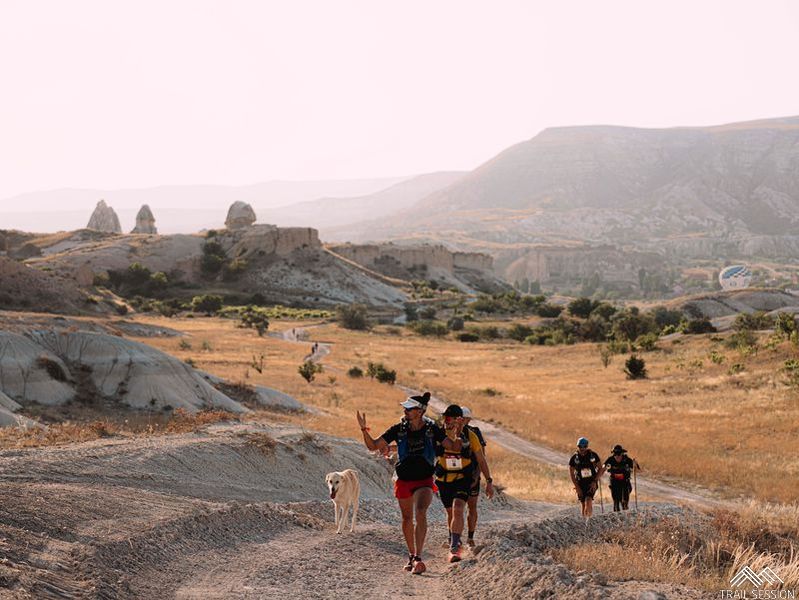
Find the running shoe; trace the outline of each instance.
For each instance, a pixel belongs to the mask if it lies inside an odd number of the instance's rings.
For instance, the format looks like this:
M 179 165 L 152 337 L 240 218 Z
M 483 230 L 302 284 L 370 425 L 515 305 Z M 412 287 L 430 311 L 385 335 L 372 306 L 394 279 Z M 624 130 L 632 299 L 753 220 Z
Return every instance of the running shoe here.
M 420 575 L 426 571 L 426 567 L 424 562 L 419 558 L 415 558 L 413 566 L 411 573 L 416 575 Z
M 450 551 L 448 558 L 448 562 L 453 563 L 461 561 L 462 557 L 462 550 L 461 546 L 457 546 L 459 547 Z
M 415 556 L 409 554 L 409 558 L 408 562 L 403 568 L 405 571 L 410 572 L 413 570 Z

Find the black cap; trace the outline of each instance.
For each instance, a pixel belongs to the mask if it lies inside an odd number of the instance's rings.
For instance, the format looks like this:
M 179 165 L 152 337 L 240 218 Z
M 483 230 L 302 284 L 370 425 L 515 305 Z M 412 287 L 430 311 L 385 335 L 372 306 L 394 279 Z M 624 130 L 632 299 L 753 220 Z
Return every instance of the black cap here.
M 447 407 L 443 414 L 444 416 L 455 417 L 463 417 L 463 410 L 459 405 L 453 404 Z
M 613 451 L 614 454 L 622 454 L 628 452 L 620 445 L 618 444 L 614 446 Z

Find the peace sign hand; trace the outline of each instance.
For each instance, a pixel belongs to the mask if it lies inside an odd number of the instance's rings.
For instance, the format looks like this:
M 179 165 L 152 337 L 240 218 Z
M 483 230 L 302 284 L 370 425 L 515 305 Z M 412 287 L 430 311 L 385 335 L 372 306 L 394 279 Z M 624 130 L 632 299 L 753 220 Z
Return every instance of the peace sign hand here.
M 359 426 L 362 431 L 366 429 L 367 429 L 366 420 L 366 415 L 364 412 L 363 414 L 356 410 L 356 414 Z

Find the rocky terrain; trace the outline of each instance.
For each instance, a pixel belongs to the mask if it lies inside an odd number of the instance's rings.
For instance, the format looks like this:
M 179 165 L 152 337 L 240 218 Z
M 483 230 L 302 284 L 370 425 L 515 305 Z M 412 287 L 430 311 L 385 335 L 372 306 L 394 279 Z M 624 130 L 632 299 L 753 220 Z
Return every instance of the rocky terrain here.
M 31 424 L 14 413 L 22 409 L 38 406 L 80 406 L 100 412 L 106 411 L 117 412 L 131 409 L 162 413 L 181 409 L 191 414 L 203 409 L 220 409 L 236 414 L 248 413 L 252 408 L 265 406 L 285 410 L 302 411 L 303 405 L 276 390 L 258 386 L 241 387 L 196 370 L 191 366 L 146 344 L 123 337 L 122 332 L 139 336 L 179 335 L 177 332 L 132 323 L 68 319 L 32 318 L 7 316 L 0 323 L 0 425 Z
M 389 243 L 383 244 L 357 245 L 353 244 L 327 245 L 330 251 L 387 276 L 409 281 L 421 279 L 438 281 L 443 287 L 454 287 L 462 291 L 471 293 L 475 291 L 492 292 L 503 289 L 508 286 L 495 277 L 492 257 L 482 253 L 454 252 L 441 245 L 399 245 Z
M 87 303 L 87 294 L 79 289 L 72 278 L 61 276 L 31 268 L 14 260 L 0 256 L 0 309 L 9 310 L 34 310 L 53 313 L 107 312 L 103 307 Z
M 624 528 L 641 519 L 655 520 L 684 511 L 675 507 L 646 508 L 633 518 L 606 516 L 592 521 L 589 530 L 571 509 L 502 498 L 483 505 L 482 546 L 459 565 L 447 566 L 439 542 L 446 537 L 442 511 L 436 500 L 430 511 L 431 527 L 427 548 L 428 575 L 416 578 L 400 570 L 404 561 L 396 503 L 390 496 L 390 470 L 385 460 L 370 456 L 359 443 L 283 426 L 225 423 L 202 427 L 192 433 L 144 438 L 113 438 L 59 447 L 0 451 L 0 486 L 4 499 L 0 512 L 3 560 L 0 570 L 4 591 L 18 598 L 127 598 L 166 597 L 285 598 L 287 594 L 311 598 L 369 597 L 394 598 L 400 589 L 404 596 L 431 598 L 456 593 L 468 584 L 479 599 L 501 593 L 515 597 L 637 598 L 641 592 L 659 590 L 687 597 L 701 597 L 689 588 L 631 582 L 612 582 L 597 576 L 578 575 L 546 558 L 546 548 L 569 546 L 607 528 Z M 361 483 L 361 509 L 356 533 L 334 534 L 332 505 L 326 497 L 324 473 L 347 467 L 358 469 Z

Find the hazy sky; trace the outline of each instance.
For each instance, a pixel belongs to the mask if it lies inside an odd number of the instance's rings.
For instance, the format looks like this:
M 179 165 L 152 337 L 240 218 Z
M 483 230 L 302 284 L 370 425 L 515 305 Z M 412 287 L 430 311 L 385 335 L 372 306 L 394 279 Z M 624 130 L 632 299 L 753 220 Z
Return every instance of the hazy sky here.
M 16 193 L 62 187 L 134 187 L 176 183 L 244 184 L 273 179 L 357 178 L 473 168 L 506 147 L 551 126 L 602 123 L 647 126 L 699 125 L 799 113 L 799 1 L 548 1 L 336 0 L 226 1 L 2 0 L 0 13 L 0 201 Z

